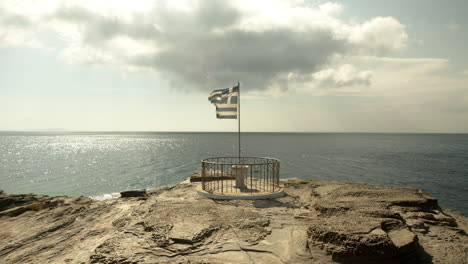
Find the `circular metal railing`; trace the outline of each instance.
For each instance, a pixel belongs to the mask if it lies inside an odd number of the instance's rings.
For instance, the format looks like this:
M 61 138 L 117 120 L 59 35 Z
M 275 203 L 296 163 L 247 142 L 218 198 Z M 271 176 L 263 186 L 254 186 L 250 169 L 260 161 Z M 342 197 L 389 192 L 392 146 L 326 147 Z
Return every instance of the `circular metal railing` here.
M 216 157 L 205 159 L 201 161 L 201 173 L 202 189 L 208 193 L 219 194 L 260 195 L 277 192 L 280 188 L 279 180 L 280 172 L 280 161 L 274 158 L 258 157 Z

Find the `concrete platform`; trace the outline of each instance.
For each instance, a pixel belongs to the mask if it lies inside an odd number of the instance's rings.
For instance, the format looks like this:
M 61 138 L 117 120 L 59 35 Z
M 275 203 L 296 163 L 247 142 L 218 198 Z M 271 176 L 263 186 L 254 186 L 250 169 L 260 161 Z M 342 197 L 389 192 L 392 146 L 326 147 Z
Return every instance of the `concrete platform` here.
M 279 188 L 274 192 L 261 191 L 257 190 L 253 191 L 245 191 L 239 190 L 235 192 L 225 191 L 221 193 L 221 191 L 208 192 L 202 189 L 202 185 L 198 185 L 196 189 L 197 193 L 202 196 L 213 199 L 218 200 L 259 200 L 279 198 L 285 196 L 284 188 Z

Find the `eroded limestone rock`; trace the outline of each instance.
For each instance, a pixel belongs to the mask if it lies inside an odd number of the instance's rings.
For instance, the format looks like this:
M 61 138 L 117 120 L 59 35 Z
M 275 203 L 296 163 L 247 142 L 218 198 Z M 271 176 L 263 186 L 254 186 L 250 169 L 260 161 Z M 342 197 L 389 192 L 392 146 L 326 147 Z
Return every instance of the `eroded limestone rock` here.
M 0 193 L 0 263 L 212 263 L 374 263 L 466 263 L 468 256 L 467 220 L 463 215 L 455 211 L 439 209 L 436 199 L 417 189 L 409 188 L 387 187 L 356 183 L 290 179 L 284 182 L 287 196 L 278 199 L 257 201 L 215 201 L 196 195 L 195 188 L 198 183 L 182 183 L 176 186 L 157 188 L 146 193 L 145 199 L 119 199 L 95 201 L 85 197 L 51 197 L 35 195 L 8 195 Z

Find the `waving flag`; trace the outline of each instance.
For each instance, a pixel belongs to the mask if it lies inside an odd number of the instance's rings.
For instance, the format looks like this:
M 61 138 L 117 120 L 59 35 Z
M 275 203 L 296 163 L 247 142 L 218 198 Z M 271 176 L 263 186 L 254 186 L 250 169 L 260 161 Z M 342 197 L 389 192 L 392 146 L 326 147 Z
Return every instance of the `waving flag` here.
M 210 95 L 208 99 L 210 102 L 216 106 L 216 117 L 220 119 L 237 119 L 237 109 L 238 103 L 239 85 L 230 88 L 214 90 Z

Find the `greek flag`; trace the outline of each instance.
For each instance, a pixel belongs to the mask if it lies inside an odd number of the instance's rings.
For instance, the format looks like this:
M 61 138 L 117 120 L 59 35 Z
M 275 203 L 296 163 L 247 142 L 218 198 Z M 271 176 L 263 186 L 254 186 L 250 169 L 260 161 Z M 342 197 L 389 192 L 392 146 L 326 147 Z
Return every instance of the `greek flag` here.
M 239 90 L 239 84 L 237 86 L 230 88 L 214 90 L 210 95 L 208 99 L 210 102 L 216 106 L 216 117 L 220 119 L 237 119 L 237 106 Z

